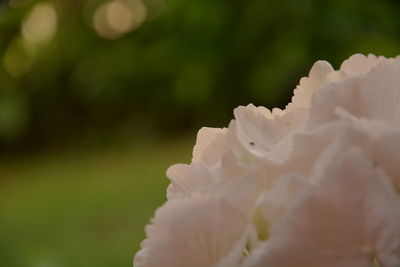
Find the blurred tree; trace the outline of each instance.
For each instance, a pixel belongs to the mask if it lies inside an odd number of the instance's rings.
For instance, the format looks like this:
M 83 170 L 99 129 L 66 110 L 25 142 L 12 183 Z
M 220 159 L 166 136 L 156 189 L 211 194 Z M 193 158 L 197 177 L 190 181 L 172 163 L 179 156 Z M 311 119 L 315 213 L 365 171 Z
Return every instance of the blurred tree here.
M 393 56 L 399 53 L 400 22 L 397 18 L 400 8 L 398 1 L 384 0 L 339 0 L 335 1 L 297 0 L 272 1 L 268 0 L 197 0 L 189 2 L 182 0 L 58 0 L 51 1 L 11 0 L 0 3 L 0 52 L 1 56 L 0 79 L 0 145 L 4 148 L 17 146 L 23 148 L 30 146 L 44 147 L 50 144 L 60 145 L 90 137 L 101 141 L 123 134 L 128 136 L 152 133 L 168 134 L 197 128 L 202 125 L 219 126 L 226 125 L 231 116 L 233 107 L 251 102 L 269 107 L 282 107 L 289 100 L 292 91 L 301 76 L 305 76 L 312 63 L 319 59 L 327 59 L 336 65 L 354 52 L 371 53 Z

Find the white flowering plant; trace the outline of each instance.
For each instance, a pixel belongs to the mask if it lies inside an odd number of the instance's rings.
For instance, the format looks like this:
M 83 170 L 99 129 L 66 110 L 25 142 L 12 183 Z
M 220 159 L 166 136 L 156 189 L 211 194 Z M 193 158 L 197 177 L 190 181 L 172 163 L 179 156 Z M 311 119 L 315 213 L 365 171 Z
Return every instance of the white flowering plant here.
M 138 267 L 234 267 L 238 266 L 251 267 L 263 266 L 274 267 L 400 267 L 400 58 L 388 58 L 357 54 L 344 61 L 339 70 L 334 70 L 327 61 L 317 61 L 307 77 L 301 79 L 292 99 L 284 110 L 276 109 L 270 110 L 252 105 L 238 107 L 234 111 L 235 119 L 230 122 L 228 129 L 202 128 L 198 133 L 191 164 L 175 164 L 168 169 L 167 175 L 171 182 L 167 191 L 167 202 L 157 210 L 154 218 L 146 229 L 147 238 L 142 242 L 140 251 L 135 255 L 134 265 Z

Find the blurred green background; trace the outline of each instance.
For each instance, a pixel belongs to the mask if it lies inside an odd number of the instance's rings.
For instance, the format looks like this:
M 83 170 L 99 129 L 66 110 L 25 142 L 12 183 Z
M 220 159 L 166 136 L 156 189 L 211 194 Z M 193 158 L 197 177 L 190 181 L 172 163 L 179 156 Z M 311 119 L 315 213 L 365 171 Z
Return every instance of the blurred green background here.
M 354 52 L 371 53 L 394 56 L 400 52 L 400 2 L 396 0 L 339 0 L 331 1 L 309 0 L 65 0 L 44 1 L 24 0 L 0 1 L 0 250 L 1 266 L 57 267 L 70 266 L 131 266 L 132 258 L 144 236 L 144 227 L 157 207 L 165 200 L 165 191 L 168 181 L 164 176 L 165 169 L 175 162 L 189 162 L 196 131 L 201 126 L 222 127 L 228 125 L 234 107 L 250 103 L 271 107 L 284 107 L 300 78 L 306 75 L 314 61 L 325 58 L 336 67 Z

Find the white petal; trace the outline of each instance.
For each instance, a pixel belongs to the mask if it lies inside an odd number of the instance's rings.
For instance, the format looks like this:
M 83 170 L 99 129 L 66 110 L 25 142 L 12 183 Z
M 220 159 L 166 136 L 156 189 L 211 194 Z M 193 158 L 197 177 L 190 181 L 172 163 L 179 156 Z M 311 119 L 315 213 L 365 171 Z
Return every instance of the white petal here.
M 300 80 L 300 83 L 294 91 L 294 94 L 292 98 L 292 102 L 286 108 L 291 109 L 298 107 L 309 108 L 313 94 L 330 81 L 328 78 L 328 74 L 335 72 L 333 68 L 328 62 L 324 61 L 317 61 L 312 67 L 309 74 L 309 77 L 305 77 Z
M 291 206 L 293 202 L 299 195 L 308 185 L 306 179 L 298 176 L 294 174 L 288 174 L 281 177 L 273 183 L 272 188 L 264 192 L 259 199 L 257 205 L 260 212 L 264 219 L 268 224 L 272 226 L 276 224 L 288 210 Z
M 400 103 L 400 59 L 383 61 L 369 72 L 368 75 L 349 78 L 342 82 L 332 84 L 316 93 L 313 102 L 310 113 L 310 119 L 308 125 L 309 129 L 317 126 L 340 118 L 336 113 L 337 108 L 340 107 L 356 117 L 389 122 L 393 122 L 398 121 L 398 103 Z
M 382 266 L 395 267 L 400 263 L 400 199 L 388 182 L 383 174 L 376 170 L 373 164 L 365 156 L 361 150 L 353 148 L 339 156 L 326 171 L 325 176 L 317 185 L 302 196 L 292 210 L 273 231 L 269 240 L 254 253 L 247 266 L 312 267 L 319 267 L 323 266 L 336 267 L 350 266 L 355 267 L 364 267 L 372 265 L 371 258 L 377 256 Z
M 377 165 L 392 179 L 400 195 L 400 136 L 400 132 L 388 132 L 379 136 L 379 137 L 375 143 L 373 155 L 376 166 Z
M 200 163 L 192 163 L 191 165 L 181 164 L 176 164 L 171 166 L 167 171 L 167 177 L 171 180 L 171 184 L 169 186 L 167 190 L 167 195 L 168 199 L 180 197 L 187 197 L 196 192 L 205 192 L 210 191 L 214 184 L 212 176 L 204 165 Z
M 364 74 L 370 71 L 370 70 L 381 62 L 388 59 L 381 56 L 379 57 L 374 56 L 376 55 L 370 54 L 367 56 L 360 54 L 356 54 L 354 55 L 353 55 L 348 59 L 343 62 L 340 68 L 340 70 L 348 74 L 356 75 L 360 74 Z
M 243 214 L 250 218 L 255 208 L 255 203 L 258 197 L 263 190 L 265 190 L 265 185 L 264 180 L 265 172 L 262 168 L 257 170 L 251 171 L 246 175 L 239 177 L 233 178 L 222 188 L 220 190 L 219 194 L 224 197 L 229 204 L 237 208 Z
M 252 171 L 253 167 L 242 163 L 243 158 L 241 157 L 237 157 L 237 154 L 232 151 L 230 153 L 226 153 L 223 157 L 220 167 L 220 174 L 226 181 L 230 178 L 239 177 L 243 176 Z M 231 142 L 234 140 L 230 140 L 230 144 L 231 146 L 235 146 L 236 145 Z M 240 149 L 242 147 L 238 148 L 236 146 L 236 149 Z
M 226 143 L 228 138 L 226 137 L 228 129 L 224 128 L 223 129 L 217 128 L 212 128 L 204 127 L 199 130 L 197 136 L 196 145 L 194 145 L 192 162 L 202 162 L 207 165 L 213 165 L 218 163 L 221 159 L 225 151 Z
M 332 160 L 332 154 L 336 154 L 346 149 L 350 146 L 355 145 L 362 147 L 371 160 L 378 163 L 383 162 L 380 166 L 387 166 L 385 165 L 395 166 L 395 162 L 400 159 L 396 152 L 397 145 L 396 141 L 400 141 L 400 132 L 396 131 L 389 125 L 380 121 L 374 121 L 356 118 L 352 116 L 348 118 L 341 114 L 341 120 L 327 123 L 320 126 L 313 130 L 299 133 L 293 137 L 293 148 L 288 159 L 282 168 L 288 172 L 294 172 L 300 175 L 313 179 L 312 172 L 319 168 L 325 170 L 321 163 L 317 165 L 314 163 L 321 160 L 326 157 L 325 164 L 330 164 Z M 394 170 L 388 175 L 393 177 Z
M 244 235 L 246 231 L 247 219 L 235 208 L 230 205 L 224 200 L 220 198 L 203 196 L 196 195 L 188 199 L 177 199 L 169 201 L 157 211 L 153 222 L 146 229 L 148 239 L 142 243 L 142 249 L 134 261 L 135 266 L 142 267 L 205 267 L 218 265 L 219 262 L 226 261 L 225 257 L 229 257 L 230 266 L 234 266 L 242 259 L 242 254 L 237 252 L 237 245 L 239 242 L 242 246 L 240 250 L 244 250 L 245 242 L 243 242 Z M 236 249 L 236 254 L 234 258 L 230 253 L 232 249 Z
M 307 114 L 305 109 L 298 109 L 279 115 L 270 115 L 268 110 L 259 108 L 251 104 L 245 107 L 241 106 L 235 109 L 234 114 L 235 112 L 236 123 L 230 125 L 230 128 L 233 134 L 244 148 L 256 156 L 261 157 L 266 157 L 266 154 L 273 150 L 277 144 L 282 141 L 285 137 L 302 128 L 304 124 Z M 288 148 L 286 145 L 282 149 Z M 281 151 L 277 151 L 278 155 Z
M 363 109 L 360 112 L 360 116 L 386 121 L 392 121 L 395 115 L 395 111 L 398 107 L 400 102 L 400 57 L 399 59 L 384 62 L 380 64 L 372 70 L 369 73 L 362 81 L 360 85 L 360 100 Z
M 266 128 L 271 125 L 271 120 L 268 109 L 260 109 L 251 104 L 245 107 L 240 106 L 234 110 L 235 117 L 237 122 L 237 132 L 239 139 L 245 146 L 249 147 L 253 146 L 255 147 L 251 149 L 255 151 L 259 150 L 264 151 L 269 149 L 272 144 L 276 143 L 278 137 L 274 133 L 270 134 L 268 131 L 264 131 L 264 127 Z

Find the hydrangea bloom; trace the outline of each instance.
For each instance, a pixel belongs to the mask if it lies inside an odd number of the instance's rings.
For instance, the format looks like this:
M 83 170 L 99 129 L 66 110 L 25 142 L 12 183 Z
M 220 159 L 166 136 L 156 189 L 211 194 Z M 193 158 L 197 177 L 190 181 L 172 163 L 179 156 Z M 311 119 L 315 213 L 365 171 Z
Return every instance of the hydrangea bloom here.
M 368 267 L 373 266 L 400 267 L 400 58 L 389 59 L 372 55 L 365 56 L 357 54 L 344 61 L 339 70 L 335 70 L 325 61 L 316 62 L 307 77 L 301 79 L 290 104 L 284 110 L 276 109 L 270 110 L 252 105 L 237 107 L 234 112 L 235 118 L 225 129 L 202 128 L 198 134 L 191 165 L 178 164 L 168 168 L 167 175 L 171 181 L 167 194 L 168 200 L 156 213 L 151 223 L 146 229 L 147 239 L 142 242 L 141 249 L 135 256 L 134 265 L 138 267 L 205 267 L 209 266 L 230 267 L 240 266 L 251 267 L 261 266 L 280 267 Z

